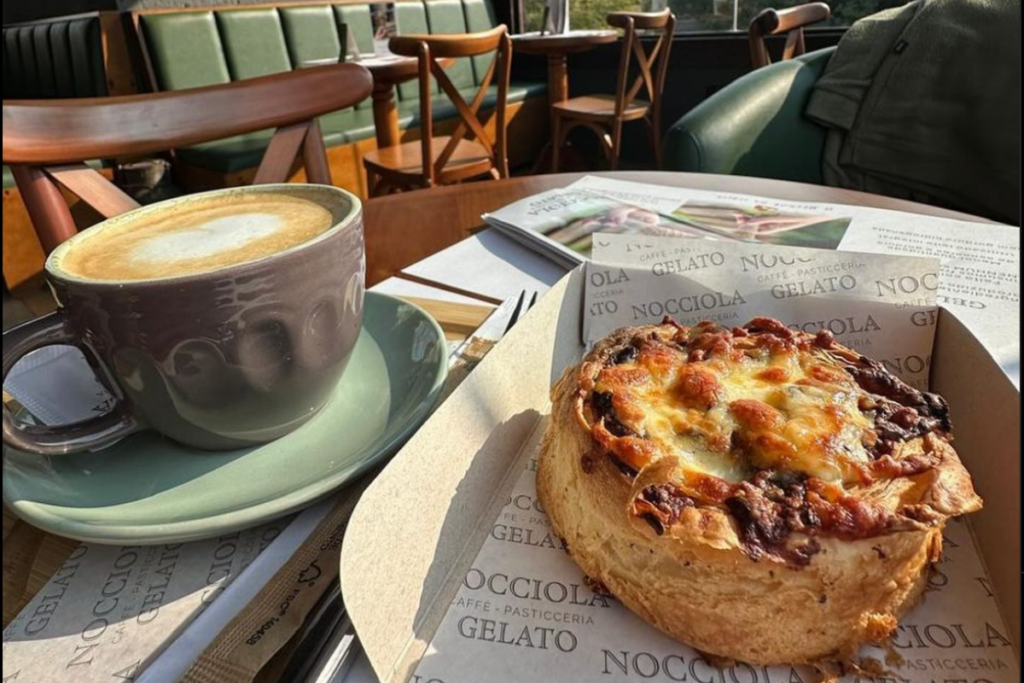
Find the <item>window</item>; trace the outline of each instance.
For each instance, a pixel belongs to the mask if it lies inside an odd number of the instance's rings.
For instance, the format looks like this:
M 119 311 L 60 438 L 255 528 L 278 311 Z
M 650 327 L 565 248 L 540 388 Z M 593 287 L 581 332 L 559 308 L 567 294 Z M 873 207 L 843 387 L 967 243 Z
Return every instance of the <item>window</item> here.
M 570 22 L 573 29 L 594 29 L 607 27 L 605 17 L 611 11 L 648 11 L 660 9 L 666 5 L 672 9 L 677 18 L 677 33 L 736 30 L 745 32 L 751 19 L 766 8 L 781 9 L 804 3 L 810 0 L 570 0 Z M 848 26 L 859 19 L 882 10 L 906 4 L 907 0 L 826 0 L 832 9 L 832 18 L 824 26 Z M 526 31 L 540 30 L 546 0 L 523 0 L 526 19 Z

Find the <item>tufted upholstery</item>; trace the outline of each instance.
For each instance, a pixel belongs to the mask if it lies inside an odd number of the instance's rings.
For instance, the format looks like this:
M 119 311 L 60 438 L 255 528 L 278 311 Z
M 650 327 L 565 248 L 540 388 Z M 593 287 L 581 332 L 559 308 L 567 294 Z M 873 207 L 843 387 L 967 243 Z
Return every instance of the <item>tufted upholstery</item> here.
M 57 99 L 106 96 L 108 92 L 104 64 L 102 33 L 99 16 L 91 15 L 55 21 L 2 27 L 3 67 L 3 99 Z M 8 166 L 3 166 L 3 190 L 11 189 L 16 186 Z
M 174 90 L 228 82 L 295 69 L 307 61 L 343 56 L 350 32 L 361 53 L 370 54 L 375 50 L 369 4 L 322 4 L 314 5 L 283 5 L 276 8 L 140 13 L 139 23 L 158 90 Z M 486 30 L 497 24 L 492 0 L 415 0 L 396 4 L 396 18 L 398 33 L 461 33 Z M 264 132 L 212 143 L 179 152 L 180 158 L 190 164 L 228 174 L 258 165 L 271 134 Z M 352 110 L 334 113 L 321 120 L 326 146 L 336 146 L 374 137 L 371 101 L 365 101 Z M 462 92 L 474 95 L 489 66 L 490 57 L 460 59 L 447 71 Z M 418 84 L 414 81 L 399 85 L 397 98 L 401 127 L 418 126 Z M 545 83 L 514 84 L 509 95 L 510 104 L 547 93 Z M 435 120 L 454 118 L 457 114 L 447 98 L 440 96 L 434 83 Z M 494 106 L 496 92 L 490 92 L 484 107 Z
M 97 16 L 85 16 L 59 21 L 7 27 L 3 27 L 3 99 L 45 99 L 102 96 L 108 95 L 103 60 L 103 50 L 100 21 Z

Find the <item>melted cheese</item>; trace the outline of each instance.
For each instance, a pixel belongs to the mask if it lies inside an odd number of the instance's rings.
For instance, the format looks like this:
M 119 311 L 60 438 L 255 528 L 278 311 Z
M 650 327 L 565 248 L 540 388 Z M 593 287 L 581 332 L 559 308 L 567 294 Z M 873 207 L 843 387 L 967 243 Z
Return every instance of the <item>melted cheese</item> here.
M 658 446 L 657 453 L 678 456 L 688 469 L 735 482 L 746 480 L 757 470 L 773 469 L 797 472 L 832 482 L 854 482 L 871 459 L 865 445 L 874 442 L 874 421 L 857 407 L 864 393 L 832 357 L 816 349 L 772 349 L 739 343 L 733 352 L 694 362 L 687 360 L 686 351 L 661 344 L 647 345 L 632 362 L 608 367 L 599 373 L 595 390 L 612 394 L 615 419 Z

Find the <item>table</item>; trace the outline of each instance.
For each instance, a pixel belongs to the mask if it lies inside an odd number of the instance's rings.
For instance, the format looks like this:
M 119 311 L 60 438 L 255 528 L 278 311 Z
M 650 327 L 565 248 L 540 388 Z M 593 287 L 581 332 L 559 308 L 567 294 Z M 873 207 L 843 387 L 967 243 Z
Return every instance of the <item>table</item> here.
M 378 147 L 383 148 L 401 145 L 401 134 L 395 98 L 395 85 L 417 78 L 419 71 L 419 60 L 411 57 L 390 56 L 367 58 L 357 62 L 369 70 L 374 80 L 372 95 L 372 104 Z
M 593 31 L 572 31 L 562 34 L 550 34 L 530 33 L 512 36 L 514 51 L 529 54 L 546 56 L 548 66 L 548 92 L 549 100 L 552 105 L 569 99 L 567 59 L 568 55 L 584 52 L 605 44 L 611 44 L 618 40 L 618 32 L 614 30 L 597 30 Z
M 560 174 L 502 180 L 412 192 L 397 196 L 371 200 L 366 206 L 367 245 L 373 245 L 379 262 L 370 261 L 370 272 L 380 277 L 397 272 L 400 276 L 384 280 L 378 288 L 393 294 L 423 290 L 432 284 L 445 291 L 435 296 L 467 298 L 458 292 L 482 294 L 486 300 L 509 298 L 526 289 L 542 289 L 553 284 L 566 272 L 544 258 L 491 229 L 482 230 L 479 215 L 542 191 L 563 187 L 581 178 L 585 174 Z M 794 201 L 849 204 L 978 222 L 991 222 L 975 216 L 908 201 L 841 189 L 775 180 L 742 177 L 661 172 L 615 172 L 600 175 L 632 181 L 697 189 L 771 196 Z M 365 657 L 360 657 L 344 683 L 379 683 Z M 398 249 L 397 260 L 410 260 L 410 265 L 394 267 L 395 260 L 385 266 L 384 248 Z M 457 239 L 460 234 L 464 239 L 426 258 L 424 253 L 448 239 Z M 411 235 L 422 236 L 421 240 L 410 240 Z
M 373 115 L 379 148 L 395 146 L 400 144 L 401 134 L 394 94 L 395 85 L 417 78 L 419 71 L 419 62 L 417 58 L 394 55 L 371 55 L 353 62 L 367 69 L 373 77 L 374 83 L 372 94 Z M 304 61 L 299 68 L 311 68 L 339 63 L 338 57 Z
M 2 514 L 3 526 L 3 626 L 5 627 L 41 589 L 80 544 L 76 541 L 56 536 L 35 528 L 21 521 L 4 506 Z M 461 342 L 478 327 L 493 309 L 478 299 L 460 296 L 438 289 L 407 281 L 393 280 L 382 284 L 373 290 L 403 298 L 424 308 L 439 322 L 449 342 Z M 31 300 L 22 314 L 23 320 L 50 312 L 54 304 L 50 301 Z M 5 392 L 4 402 L 11 400 Z
M 430 257 L 483 230 L 481 214 L 494 211 L 520 199 L 548 190 L 567 186 L 586 174 L 556 174 L 466 184 L 405 193 L 371 200 L 364 206 L 368 265 L 367 284 L 372 285 L 403 272 L 414 277 L 423 276 L 422 268 L 409 268 L 425 259 L 424 266 L 448 268 L 449 272 L 442 279 L 428 278 L 455 287 L 472 291 L 476 282 L 462 274 L 463 269 Z M 967 220 L 984 220 L 973 216 L 907 201 L 836 188 L 768 179 L 689 173 L 623 171 L 600 174 L 629 181 L 706 190 L 773 196 L 786 200 L 851 204 Z M 533 270 L 542 269 L 547 260 L 524 249 Z M 486 259 L 493 247 L 479 244 L 480 259 Z M 492 260 L 474 262 L 478 269 Z M 502 237 L 502 244 L 514 244 Z
M 372 200 L 365 204 L 367 245 L 374 290 L 409 298 L 464 304 L 515 297 L 524 290 L 543 291 L 565 274 L 565 270 L 493 230 L 482 230 L 481 214 L 541 191 L 565 186 L 580 178 L 582 174 L 563 174 L 485 182 L 411 192 Z M 781 181 L 728 176 L 650 172 L 617 172 L 604 175 L 625 180 L 699 189 L 773 196 L 788 200 L 861 205 L 964 220 L 983 221 L 977 217 L 906 201 L 846 190 Z M 4 511 L 4 622 L 15 613 L 17 604 L 36 592 L 78 543 L 50 536 L 18 523 Z M 376 680 L 363 660 L 348 679 L 348 683 L 372 683 Z M 388 248 L 397 250 L 397 258 L 388 262 Z M 446 307 L 430 308 L 438 317 Z
M 569 99 L 568 67 L 568 55 L 586 52 L 599 46 L 616 42 L 620 36 L 616 30 L 571 31 L 563 34 L 550 34 L 530 33 L 513 36 L 514 51 L 519 53 L 545 56 L 547 60 L 549 105 L 552 109 L 551 114 L 551 131 L 555 130 L 553 106 Z M 557 141 L 548 141 L 539 157 L 535 171 L 550 166 L 548 159 Z
M 419 72 L 419 59 L 412 57 L 404 57 L 395 55 L 369 57 L 356 62 L 370 71 L 374 80 L 372 95 L 373 112 L 378 148 L 394 147 L 401 144 L 401 134 L 397 109 L 395 102 L 395 85 L 418 78 Z M 438 60 L 443 68 L 447 68 L 455 62 L 451 58 Z

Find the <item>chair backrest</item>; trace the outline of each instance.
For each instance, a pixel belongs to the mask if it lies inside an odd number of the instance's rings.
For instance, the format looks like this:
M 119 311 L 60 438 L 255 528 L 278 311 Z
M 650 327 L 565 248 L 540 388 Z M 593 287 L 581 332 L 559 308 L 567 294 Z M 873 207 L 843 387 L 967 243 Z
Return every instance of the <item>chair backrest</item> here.
M 367 70 L 355 63 L 322 67 L 253 79 L 245 82 L 161 94 L 68 100 L 10 101 L 3 102 L 3 164 L 9 164 L 45 250 L 49 252 L 77 231 L 61 190 L 67 190 L 108 218 L 138 207 L 135 201 L 84 162 L 89 159 L 126 157 L 156 153 L 261 130 L 276 129 L 254 180 L 256 184 L 287 181 L 300 151 L 309 182 L 331 185 L 331 177 L 318 120 L 319 116 L 352 106 L 370 96 L 373 79 Z
M 390 42 L 390 49 L 394 54 L 419 58 L 419 78 L 423 166 L 426 183 L 433 184 L 437 180 L 460 142 L 470 136 L 486 149 L 501 177 L 508 177 L 507 132 L 507 101 L 511 70 L 512 43 L 505 26 L 501 25 L 488 31 L 459 35 L 412 35 L 393 37 Z M 478 85 L 476 94 L 468 102 L 440 60 L 493 56 L 484 76 Z M 433 153 L 433 114 L 432 103 L 433 79 L 457 110 L 459 122 L 443 150 L 436 157 Z M 494 111 L 495 121 L 495 139 L 492 143 L 480 117 L 480 110 L 492 83 L 497 85 L 497 100 Z
M 805 54 L 806 50 L 804 34 L 804 27 L 826 20 L 830 17 L 830 8 L 825 2 L 815 2 L 781 10 L 765 9 L 751 20 L 748 31 L 752 65 L 756 69 L 770 64 L 772 60 L 765 41 L 766 37 L 786 34 L 787 38 L 782 55 L 782 60 L 787 60 Z
M 676 20 L 671 11 L 667 9 L 657 13 L 614 12 L 607 16 L 607 24 L 624 30 L 623 48 L 618 75 L 616 94 L 616 115 L 620 116 L 639 96 L 643 96 L 659 111 L 668 67 Z M 645 45 L 644 36 L 655 36 L 655 41 L 648 42 L 649 50 Z M 633 83 L 629 80 L 635 64 L 637 75 Z

